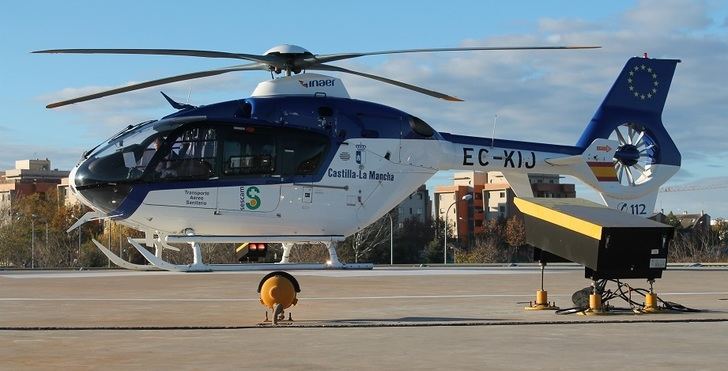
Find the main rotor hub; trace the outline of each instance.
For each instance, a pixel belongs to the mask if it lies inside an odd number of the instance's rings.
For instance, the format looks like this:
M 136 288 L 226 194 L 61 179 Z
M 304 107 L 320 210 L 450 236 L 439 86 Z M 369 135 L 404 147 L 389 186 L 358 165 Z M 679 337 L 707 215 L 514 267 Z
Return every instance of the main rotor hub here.
M 309 57 L 313 57 L 313 54 L 304 48 L 296 45 L 287 44 L 283 44 L 274 47 L 265 52 L 265 56 L 277 56 L 284 59 L 283 65 L 269 65 L 269 69 L 276 74 L 282 73 L 284 70 L 288 76 L 300 73 L 302 69 L 298 62 L 300 60 Z
M 286 44 L 283 44 L 272 47 L 263 54 L 265 55 L 278 54 L 280 55 L 295 54 L 309 54 L 313 55 L 309 51 L 302 47 L 296 45 Z

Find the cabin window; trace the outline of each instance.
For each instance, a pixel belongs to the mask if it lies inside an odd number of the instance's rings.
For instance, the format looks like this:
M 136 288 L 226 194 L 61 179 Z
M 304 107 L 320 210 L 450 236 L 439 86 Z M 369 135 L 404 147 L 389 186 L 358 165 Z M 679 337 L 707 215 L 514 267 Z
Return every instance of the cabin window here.
M 279 140 L 281 160 L 281 171 L 281 176 L 312 175 L 319 169 L 328 147 L 328 141 L 325 136 L 308 132 L 291 131 L 284 131 L 278 136 Z
M 223 162 L 222 167 L 224 175 L 229 176 L 252 175 L 269 175 L 274 174 L 276 167 L 276 141 L 273 134 L 262 131 L 257 131 L 251 128 L 239 127 L 234 127 L 227 134 L 223 142 Z
M 414 116 L 410 116 L 409 124 L 411 129 L 416 133 L 424 137 L 428 138 L 433 136 L 435 132 L 433 128 L 431 127 L 425 122 L 419 118 Z
M 328 138 L 322 135 L 293 129 L 279 129 L 234 127 L 225 137 L 223 144 L 223 176 L 293 176 L 312 175 L 319 169 L 328 147 Z

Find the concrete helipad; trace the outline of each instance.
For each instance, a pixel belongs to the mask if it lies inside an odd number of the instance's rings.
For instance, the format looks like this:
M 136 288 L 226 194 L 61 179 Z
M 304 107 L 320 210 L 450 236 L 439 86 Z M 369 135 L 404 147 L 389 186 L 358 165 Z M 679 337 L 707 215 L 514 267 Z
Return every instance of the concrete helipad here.
M 534 299 L 540 281 L 537 267 L 386 268 L 369 271 L 292 271 L 302 285 L 299 304 L 292 309 L 294 323 L 276 328 L 258 325 L 265 315 L 256 293 L 257 283 L 266 272 L 226 273 L 187 273 L 110 271 L 58 272 L 0 272 L 0 369 L 37 368 L 57 368 L 232 369 L 535 369 L 725 369 L 728 361 L 728 270 L 716 268 L 669 269 L 655 287 L 661 298 L 702 310 L 698 313 L 679 313 L 640 315 L 624 313 L 610 316 L 558 315 L 551 311 L 524 312 L 524 303 Z M 548 267 L 545 280 L 550 300 L 569 308 L 571 293 L 588 285 L 581 268 L 570 266 Z M 646 282 L 629 280 L 633 287 L 648 287 Z

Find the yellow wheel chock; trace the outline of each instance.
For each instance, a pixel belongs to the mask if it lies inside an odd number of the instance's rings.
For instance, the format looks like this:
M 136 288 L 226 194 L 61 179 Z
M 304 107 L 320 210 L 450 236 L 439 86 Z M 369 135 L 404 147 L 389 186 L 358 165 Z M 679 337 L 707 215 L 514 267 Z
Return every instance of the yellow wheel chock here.
M 284 311 L 298 302 L 297 297 L 297 293 L 301 291 L 299 284 L 295 278 L 287 272 L 279 271 L 268 273 L 260 282 L 257 291 L 260 295 L 260 301 L 262 305 L 273 311 L 272 322 L 275 326 L 281 321 L 285 319 L 285 315 Z M 268 322 L 268 312 L 266 309 L 266 322 Z M 293 321 L 289 312 L 289 321 Z

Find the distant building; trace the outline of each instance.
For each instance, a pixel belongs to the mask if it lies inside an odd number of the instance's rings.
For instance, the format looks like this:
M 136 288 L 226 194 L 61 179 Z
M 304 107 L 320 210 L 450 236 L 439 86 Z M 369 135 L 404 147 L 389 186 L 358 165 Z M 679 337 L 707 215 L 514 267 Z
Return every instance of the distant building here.
M 483 187 L 482 194 L 486 220 L 494 220 L 500 218 L 506 218 L 511 215 L 514 209 L 513 199 L 515 195 L 510 186 L 501 172 L 488 172 L 488 183 Z
M 445 221 L 455 226 L 453 233 L 467 243 L 473 238 L 475 234 L 483 232 L 487 221 L 510 217 L 515 211 L 513 201 L 515 194 L 506 179 L 501 172 L 476 172 L 459 172 L 454 174 L 453 185 L 436 187 L 434 194 L 434 207 L 435 217 Z M 571 198 L 576 197 L 575 184 L 561 184 L 559 175 L 541 174 L 529 174 L 529 179 L 533 193 L 535 197 L 559 198 Z M 463 196 L 470 194 L 473 197 L 468 201 L 462 200 Z
M 74 206 L 80 204 L 80 202 L 74 193 L 69 189 L 70 185 L 68 177 L 62 179 L 60 184 L 57 185 L 58 196 L 61 201 L 68 207 Z
M 514 214 L 514 207 L 513 200 L 515 195 L 507 181 L 501 172 L 488 172 L 488 183 L 483 188 L 483 197 L 485 208 L 485 214 L 486 220 L 494 220 L 500 218 L 507 218 Z M 529 179 L 534 197 L 543 198 L 572 198 L 576 197 L 575 184 L 566 184 L 560 183 L 560 176 L 551 174 L 529 174 Z
M 710 215 L 706 214 L 702 212 L 699 214 L 689 214 L 686 212 L 684 213 L 675 215 L 679 221 L 683 231 L 702 232 L 706 233 L 710 231 L 711 221 Z
M 0 209 L 9 212 L 16 200 L 20 197 L 26 196 L 38 193 L 44 195 L 56 189 L 63 179 L 68 177 L 70 171 L 64 171 L 56 169 L 51 170 L 51 162 L 47 159 L 44 160 L 36 159 L 34 160 L 22 160 L 16 161 L 15 168 L 6 170 L 0 173 Z
M 471 241 L 476 233 L 484 232 L 484 213 L 483 190 L 489 176 L 484 172 L 472 171 L 455 173 L 453 179 L 453 185 L 436 187 L 433 198 L 435 217 L 454 226 L 452 238 L 461 238 L 465 241 Z M 473 196 L 470 200 L 462 200 L 467 195 Z
M 428 191 L 425 185 L 423 183 L 416 191 L 411 194 L 396 207 L 397 213 L 397 224 L 401 226 L 407 219 L 416 219 L 422 223 L 428 223 L 430 219 L 431 213 L 430 207 L 431 203 Z

